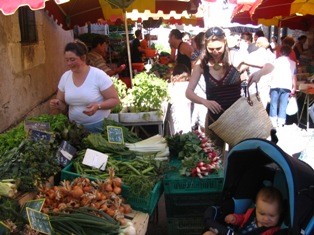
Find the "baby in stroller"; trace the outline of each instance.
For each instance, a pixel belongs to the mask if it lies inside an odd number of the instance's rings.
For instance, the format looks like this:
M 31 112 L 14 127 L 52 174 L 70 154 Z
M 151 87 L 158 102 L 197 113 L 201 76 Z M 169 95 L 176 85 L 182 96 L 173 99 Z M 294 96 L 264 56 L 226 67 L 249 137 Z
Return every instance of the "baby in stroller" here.
M 212 221 L 212 226 L 214 227 L 209 227 L 209 231 L 207 231 L 202 235 L 231 234 L 256 234 L 271 235 L 280 229 L 280 220 L 283 209 L 283 199 L 280 191 L 273 187 L 263 187 L 258 193 L 256 199 L 256 207 L 248 209 L 245 214 L 230 214 L 225 217 L 225 223 L 231 225 L 235 225 L 231 227 L 230 226 L 222 228 L 221 226 L 217 226 L 217 222 Z

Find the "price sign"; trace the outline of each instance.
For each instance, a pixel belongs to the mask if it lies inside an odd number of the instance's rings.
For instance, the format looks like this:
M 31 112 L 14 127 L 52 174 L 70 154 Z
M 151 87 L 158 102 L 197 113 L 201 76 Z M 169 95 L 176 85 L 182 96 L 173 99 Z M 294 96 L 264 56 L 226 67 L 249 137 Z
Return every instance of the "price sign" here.
M 24 128 L 27 133 L 28 133 L 30 129 L 44 131 L 50 131 L 50 123 L 46 122 L 39 122 L 28 120 L 27 119 L 24 123 Z
M 66 141 L 62 141 L 62 142 L 56 154 L 57 158 L 57 160 L 62 167 L 64 167 L 70 163 L 75 154 L 76 154 L 77 150 Z
M 44 204 L 45 200 L 43 197 L 42 199 L 32 200 L 29 201 L 25 203 L 21 211 L 22 216 L 26 219 L 27 219 L 27 215 L 26 208 L 30 208 L 38 211 L 42 211 L 41 210 Z
M 87 149 L 82 163 L 85 165 L 99 169 L 104 171 L 105 170 L 108 159 L 109 156 L 100 152 L 90 149 Z
M 123 131 L 121 127 L 113 126 L 107 126 L 108 140 L 109 143 L 122 144 L 124 143 Z
M 31 208 L 27 207 L 26 210 L 29 223 L 32 229 L 33 229 L 41 233 L 51 235 L 53 230 L 50 223 L 49 216 L 46 214 L 40 212 Z
M 38 130 L 30 129 L 29 132 L 29 136 L 32 140 L 37 141 L 42 141 L 53 142 L 54 138 L 54 134 L 52 133 Z

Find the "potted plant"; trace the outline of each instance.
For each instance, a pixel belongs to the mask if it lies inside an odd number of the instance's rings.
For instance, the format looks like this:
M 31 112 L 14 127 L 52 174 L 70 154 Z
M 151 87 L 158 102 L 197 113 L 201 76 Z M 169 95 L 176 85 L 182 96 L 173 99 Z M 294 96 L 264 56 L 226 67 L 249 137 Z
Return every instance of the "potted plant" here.
M 111 77 L 112 80 L 115 88 L 121 101 L 125 98 L 127 92 L 127 88 L 126 84 L 122 81 L 115 77 Z M 113 121 L 119 122 L 119 112 L 123 109 L 122 102 L 116 106 L 112 109 L 110 114 L 108 117 L 108 119 L 115 120 Z
M 163 120 L 165 104 L 168 100 L 169 96 L 168 91 L 168 85 L 166 81 L 158 77 L 153 73 L 142 72 L 136 75 L 132 80 L 133 84 L 132 88 L 127 90 L 127 94 L 123 100 L 123 108 L 119 115 L 120 122 L 139 122 L 158 121 Z

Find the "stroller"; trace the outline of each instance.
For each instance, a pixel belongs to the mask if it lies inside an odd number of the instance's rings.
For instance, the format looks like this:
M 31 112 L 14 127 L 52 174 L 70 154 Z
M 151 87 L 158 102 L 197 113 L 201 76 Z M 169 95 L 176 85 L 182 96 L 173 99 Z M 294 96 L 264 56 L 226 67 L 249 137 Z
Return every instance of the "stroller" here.
M 205 213 L 204 221 L 206 230 L 214 224 L 218 225 L 224 230 L 215 230 L 220 234 L 227 234 L 230 232 L 222 220 L 226 215 L 232 213 L 243 213 L 254 203 L 257 192 L 264 186 L 272 186 L 278 189 L 281 193 L 283 197 L 285 210 L 282 217 L 281 229 L 275 234 L 305 234 L 307 235 L 314 234 L 314 170 L 307 164 L 288 155 L 276 145 L 269 141 L 261 139 L 248 139 L 241 142 L 231 149 L 226 159 L 225 166 L 225 178 L 223 190 L 223 199 L 221 205 L 209 208 Z

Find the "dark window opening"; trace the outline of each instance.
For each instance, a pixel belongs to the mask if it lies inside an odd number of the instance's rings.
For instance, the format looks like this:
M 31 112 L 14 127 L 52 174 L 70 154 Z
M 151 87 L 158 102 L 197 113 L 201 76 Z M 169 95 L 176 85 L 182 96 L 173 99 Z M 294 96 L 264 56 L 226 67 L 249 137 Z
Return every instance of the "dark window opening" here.
M 21 43 L 36 43 L 38 39 L 37 38 L 37 33 L 35 16 L 35 12 L 31 10 L 28 6 L 23 6 L 25 7 L 20 7 L 18 10 L 19 17 L 19 21 L 21 37 Z

